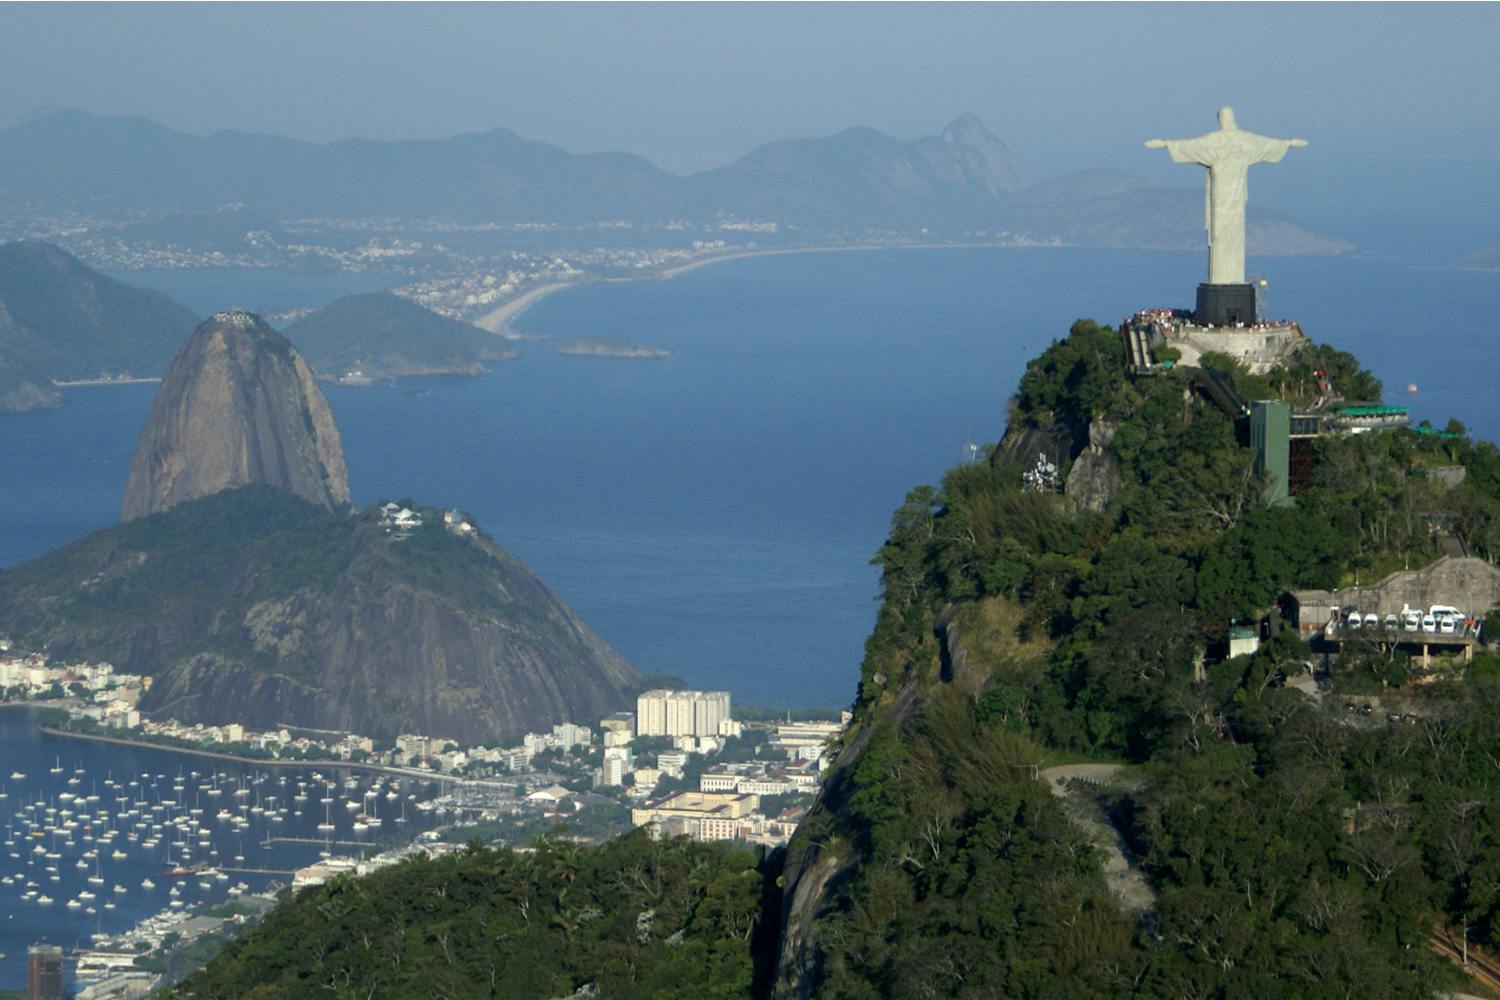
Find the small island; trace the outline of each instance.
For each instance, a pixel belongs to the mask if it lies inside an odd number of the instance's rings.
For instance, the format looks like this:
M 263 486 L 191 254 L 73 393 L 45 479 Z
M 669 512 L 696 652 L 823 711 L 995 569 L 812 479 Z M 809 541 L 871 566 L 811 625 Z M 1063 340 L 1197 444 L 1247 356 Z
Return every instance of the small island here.
M 638 360 L 656 360 L 667 359 L 675 356 L 675 352 L 654 346 L 625 344 L 608 340 L 585 338 L 578 338 L 558 342 L 556 349 L 557 353 L 570 356 L 602 357 Z

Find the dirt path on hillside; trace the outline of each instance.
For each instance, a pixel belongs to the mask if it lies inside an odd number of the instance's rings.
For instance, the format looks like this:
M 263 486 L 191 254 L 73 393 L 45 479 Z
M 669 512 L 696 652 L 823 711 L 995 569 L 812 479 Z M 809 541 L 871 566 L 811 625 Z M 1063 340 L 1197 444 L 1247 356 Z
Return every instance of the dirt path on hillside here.
M 1039 776 L 1048 783 L 1054 795 L 1063 802 L 1065 812 L 1087 832 L 1092 842 L 1105 853 L 1104 876 L 1113 897 L 1125 912 L 1138 915 L 1151 909 L 1155 903 L 1155 895 L 1118 830 L 1104 809 L 1097 794 L 1090 794 L 1089 787 L 1119 786 L 1118 778 L 1123 766 L 1108 764 L 1057 765 L 1040 771 Z

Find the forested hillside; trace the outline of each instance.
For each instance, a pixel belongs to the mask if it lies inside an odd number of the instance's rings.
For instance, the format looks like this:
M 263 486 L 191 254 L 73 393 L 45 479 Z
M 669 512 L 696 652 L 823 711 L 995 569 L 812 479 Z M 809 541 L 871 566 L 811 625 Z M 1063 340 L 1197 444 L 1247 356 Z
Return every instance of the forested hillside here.
M 752 854 L 683 840 L 656 842 L 639 831 L 592 850 L 549 837 L 525 852 L 472 849 L 433 860 L 418 860 L 359 879 L 345 877 L 302 894 L 294 904 L 279 906 L 257 929 L 230 944 L 205 970 L 172 993 L 180 998 L 383 997 L 667 997 L 693 1000 L 747 996 L 752 984 L 751 937 L 761 905 L 762 878 Z
M 782 988 L 814 996 L 1419 996 L 1456 981 L 1453 969 L 1427 947 L 1436 924 L 1469 925 L 1470 940 L 1489 940 L 1500 912 L 1492 873 L 1500 872 L 1500 799 L 1493 790 L 1500 745 L 1500 661 L 1485 655 L 1412 693 L 1416 714 L 1350 718 L 1345 697 L 1392 690 L 1407 680 L 1408 662 L 1371 644 L 1345 646 L 1317 696 L 1287 686 L 1318 660 L 1292 631 L 1278 631 L 1252 656 L 1215 658 L 1231 621 L 1258 618 L 1290 588 L 1324 587 L 1439 557 L 1433 516 L 1492 562 L 1500 548 L 1500 454 L 1492 444 L 1414 431 L 1319 439 L 1315 478 L 1293 507 L 1264 507 L 1251 452 L 1237 443 L 1231 418 L 1191 394 L 1188 371 L 1128 380 L 1115 332 L 1083 321 L 1026 370 L 1012 426 L 1075 432 L 1102 421 L 1118 429 L 1106 454 L 1119 465 L 1120 487 L 1102 514 L 1080 509 L 1061 495 L 1022 491 L 1020 470 L 1001 464 L 969 464 L 908 495 L 878 556 L 886 595 L 862 670 L 856 718 L 820 805 L 802 826 L 789 854 Z M 1110 902 L 1102 852 L 1058 820 L 1064 805 L 1037 780 L 1039 768 L 1082 761 L 1129 765 L 1081 796 L 1110 820 L 1153 897 L 1139 917 Z M 1321 347 L 1261 380 L 1213 358 L 1247 398 L 1297 397 L 1320 368 L 1372 395 L 1380 386 L 1350 356 Z M 1468 472 L 1454 489 L 1420 470 L 1459 463 Z
M 742 861 L 733 899 L 764 901 L 755 933 L 738 918 L 691 924 L 684 941 L 698 940 L 720 973 L 685 994 L 644 961 L 639 979 L 610 978 L 618 967 L 572 916 L 526 932 L 543 954 L 567 955 L 571 976 L 493 992 L 483 963 L 517 933 L 510 886 L 454 904 L 464 864 L 511 870 L 522 860 L 485 854 L 388 878 L 425 879 L 426 890 L 393 900 L 373 881 L 359 887 L 406 937 L 425 941 L 416 963 L 445 977 L 460 960 L 480 971 L 464 979 L 430 979 L 431 995 L 557 997 L 592 982 L 604 997 L 773 994 L 835 998 L 984 997 L 1422 997 L 1475 986 L 1431 946 L 1439 933 L 1465 934 L 1477 950 L 1500 942 L 1500 659 L 1482 647 L 1471 664 L 1441 661 L 1424 671 L 1388 643 L 1350 642 L 1326 660 L 1283 624 L 1277 609 L 1288 590 L 1337 585 L 1438 559 L 1446 539 L 1493 563 L 1500 552 L 1500 451 L 1452 426 L 1317 438 L 1312 477 L 1292 505 L 1271 507 L 1232 417 L 1199 398 L 1189 369 L 1129 378 L 1116 332 L 1085 321 L 1029 365 L 1012 408 L 1011 433 L 1079 443 L 1061 455 L 1060 479 L 1083 460 L 1112 470 L 1101 503 L 1026 488 L 1004 445 L 993 462 L 966 464 L 907 496 L 878 555 L 884 598 L 861 670 L 853 723 L 841 740 L 822 795 L 785 854 L 754 876 Z M 1247 399 L 1308 399 L 1321 371 L 1361 398 L 1379 398 L 1380 384 L 1348 354 L 1309 345 L 1282 370 L 1254 378 L 1225 358 L 1206 358 Z M 186 991 L 264 974 L 265 935 L 305 920 L 305 931 L 349 939 L 348 920 L 332 901 L 346 885 L 308 896 L 249 939 Z M 664 866 L 653 890 L 680 900 L 717 898 L 724 873 Z M 535 892 L 575 906 L 580 877 L 549 874 L 559 847 L 546 844 L 534 864 Z M 1255 653 L 1228 658 L 1224 642 L 1231 623 L 1263 620 L 1270 633 Z M 643 901 L 588 894 L 600 926 L 629 926 Z M 330 965 L 324 955 L 277 959 L 276 976 L 326 976 Z M 458 912 L 469 926 L 508 928 L 436 946 Z M 578 851 L 599 869 L 644 842 Z M 650 849 L 685 859 L 698 850 L 678 841 Z M 364 976 L 334 989 L 361 995 L 378 981 Z M 776 967 L 758 992 L 747 969 Z

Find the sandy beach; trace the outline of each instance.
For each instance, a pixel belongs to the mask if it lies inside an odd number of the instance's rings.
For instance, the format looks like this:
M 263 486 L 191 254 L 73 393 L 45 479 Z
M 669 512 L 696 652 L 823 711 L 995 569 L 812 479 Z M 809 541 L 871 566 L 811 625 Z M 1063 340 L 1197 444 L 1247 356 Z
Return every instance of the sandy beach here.
M 474 321 L 475 326 L 508 339 L 520 339 L 524 336 L 511 328 L 510 324 L 524 312 L 542 298 L 560 289 L 568 287 L 578 282 L 557 282 L 534 288 L 505 303 Z

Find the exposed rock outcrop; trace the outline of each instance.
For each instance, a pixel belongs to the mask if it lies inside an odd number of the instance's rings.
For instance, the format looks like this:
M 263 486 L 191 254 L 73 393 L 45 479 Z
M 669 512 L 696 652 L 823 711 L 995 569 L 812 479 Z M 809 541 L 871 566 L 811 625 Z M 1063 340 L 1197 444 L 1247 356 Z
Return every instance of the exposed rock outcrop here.
M 1096 420 L 1090 423 L 1088 444 L 1076 457 L 1065 481 L 1064 493 L 1080 509 L 1103 512 L 1120 489 L 1121 479 L 1118 465 L 1108 450 L 1117 430 L 1116 426 L 1106 421 Z
M 310 368 L 288 341 L 250 313 L 219 313 L 198 327 L 171 363 L 145 422 L 131 467 L 122 506 L 122 519 L 129 520 L 167 509 L 180 502 L 243 485 L 266 485 L 284 489 L 332 510 L 349 503 L 347 476 L 339 434 Z
M 991 465 L 1004 465 L 1021 470 L 1029 470 L 1036 465 L 1039 454 L 1045 455 L 1049 461 L 1061 467 L 1075 454 L 1075 444 L 1073 436 L 1067 428 L 1059 424 L 1053 424 L 1043 427 L 1030 427 L 1017 423 L 1013 418 L 1001 440 L 992 453 L 990 459 Z

